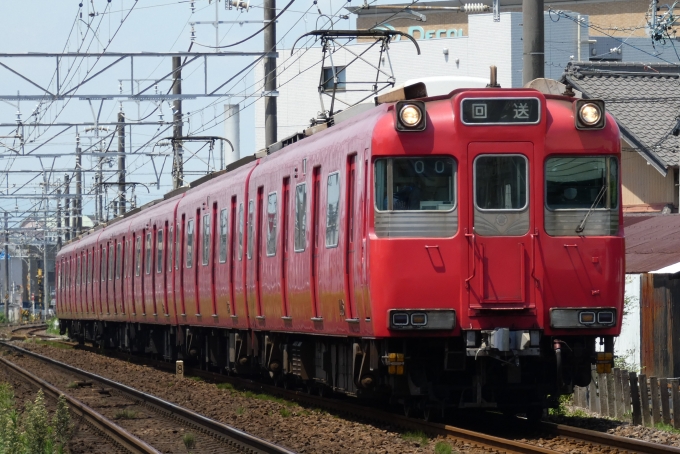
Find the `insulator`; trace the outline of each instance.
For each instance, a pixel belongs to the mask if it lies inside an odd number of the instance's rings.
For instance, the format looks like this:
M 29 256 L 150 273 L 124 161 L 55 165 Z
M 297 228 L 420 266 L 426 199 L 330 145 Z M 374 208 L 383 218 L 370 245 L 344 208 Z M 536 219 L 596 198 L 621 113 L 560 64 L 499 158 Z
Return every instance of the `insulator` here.
M 193 14 L 195 11 L 195 5 L 194 1 L 191 1 L 190 3 L 191 13 Z
M 485 11 L 489 8 L 488 7 L 482 3 L 467 3 L 466 5 L 465 3 L 463 8 L 465 13 L 480 13 Z

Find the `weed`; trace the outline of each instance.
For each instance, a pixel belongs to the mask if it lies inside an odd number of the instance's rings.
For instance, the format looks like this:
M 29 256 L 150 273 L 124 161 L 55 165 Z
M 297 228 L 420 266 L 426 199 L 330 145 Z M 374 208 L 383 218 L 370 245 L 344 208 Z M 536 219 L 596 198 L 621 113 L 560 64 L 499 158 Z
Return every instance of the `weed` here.
M 63 447 L 70 437 L 71 425 L 70 414 L 66 402 L 65 396 L 63 394 L 58 397 L 57 408 L 53 420 L 54 433 L 56 441 Z
M 280 411 L 281 416 L 285 418 L 291 416 L 292 412 L 287 408 L 282 408 Z
M 195 436 L 191 433 L 187 433 L 183 435 L 182 439 L 185 446 L 188 450 L 194 448 L 196 443 Z
M 451 446 L 447 443 L 442 441 L 436 443 L 435 448 L 435 454 L 452 454 L 453 450 Z
M 238 407 L 236 411 L 237 415 L 243 415 L 245 412 L 245 408 L 241 406 L 242 407 Z
M 189 379 L 197 382 L 201 382 L 204 380 L 200 377 L 194 376 L 190 376 L 186 378 L 190 378 Z
M 29 338 L 24 341 L 27 342 L 32 342 L 38 345 L 44 345 L 56 348 L 63 349 L 71 349 L 74 347 L 73 346 L 65 343 L 54 341 L 40 339 L 34 338 Z
M 412 432 L 410 431 L 402 434 L 401 436 L 404 440 L 422 445 L 427 445 L 429 441 L 428 436 L 424 432 L 420 431 L 416 431 Z
M 127 409 L 122 409 L 117 412 L 114 416 L 115 419 L 136 419 L 137 415 L 137 412 L 133 410 Z
M 589 417 L 588 413 L 584 410 L 579 408 L 575 408 L 572 410 L 567 412 L 567 416 L 572 417 L 588 418 Z
M 51 319 L 46 322 L 48 327 L 46 331 L 48 334 L 59 335 L 60 335 L 59 322 L 59 321 L 56 317 Z
M 46 442 L 48 441 L 51 430 L 48 424 L 48 414 L 45 405 L 43 391 L 39 390 L 34 403 L 26 403 L 26 410 L 23 416 L 27 451 L 31 453 L 37 453 L 44 452 Z
M 75 389 L 79 387 L 78 383 L 73 381 L 67 384 L 67 388 L 70 389 Z
M 563 416 L 567 415 L 567 405 L 570 405 L 572 401 L 572 395 L 570 394 L 568 395 L 561 395 L 559 398 L 559 403 L 557 408 L 553 408 L 549 409 L 549 415 L 554 416 Z
M 663 431 L 678 434 L 680 434 L 680 430 L 676 429 L 672 426 L 668 424 L 662 423 L 664 422 L 660 422 L 655 425 L 655 429 L 656 428 Z
M 215 385 L 217 386 L 216 387 L 221 390 L 234 390 L 234 386 L 230 383 L 219 383 Z

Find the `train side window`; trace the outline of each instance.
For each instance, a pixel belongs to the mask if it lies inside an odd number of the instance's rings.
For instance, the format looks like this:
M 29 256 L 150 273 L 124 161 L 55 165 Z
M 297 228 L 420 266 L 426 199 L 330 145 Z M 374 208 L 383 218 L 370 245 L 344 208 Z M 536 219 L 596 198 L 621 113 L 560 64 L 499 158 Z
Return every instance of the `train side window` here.
M 135 246 L 136 249 L 135 254 L 135 276 L 139 276 L 140 275 L 141 265 L 141 236 L 136 237 Z
M 295 197 L 295 235 L 294 248 L 295 252 L 300 252 L 305 250 L 306 242 L 306 183 L 301 183 L 296 186 Z
M 267 214 L 267 256 L 273 256 L 276 254 L 277 238 L 276 239 L 277 231 L 277 193 L 273 192 L 268 195 Z
M 254 200 L 250 199 L 248 206 L 248 221 L 247 252 L 247 256 L 248 260 L 251 260 L 253 255 L 253 246 L 254 240 L 253 242 L 254 232 Z
M 225 263 L 227 258 L 227 232 L 228 212 L 226 208 L 221 210 L 220 215 L 220 242 L 219 263 Z
M 340 189 L 339 172 L 335 172 L 330 174 L 329 173 L 327 184 L 327 212 L 326 235 L 326 248 L 338 247 L 339 235 L 338 222 L 339 214 Z
M 114 248 L 113 241 L 109 246 L 109 256 L 108 275 L 108 279 L 109 281 L 113 280 L 114 270 L 114 258 L 115 260 L 114 252 Z
M 190 219 L 187 224 L 187 237 L 186 260 L 186 268 L 192 268 L 193 264 L 194 235 L 194 220 Z
M 145 271 L 147 275 L 149 275 L 151 271 L 151 261 L 152 243 L 151 232 L 147 232 L 146 234 L 145 251 Z
M 106 277 L 107 275 L 106 271 L 107 267 L 107 247 L 105 244 L 102 248 L 101 258 L 100 273 L 101 273 L 100 278 L 102 282 L 106 281 Z
M 206 213 L 203 217 L 203 234 L 202 257 L 202 265 L 207 266 L 209 262 L 211 240 L 210 235 L 210 215 Z
M 87 264 L 86 268 L 87 276 L 87 284 L 90 284 L 92 280 L 92 252 L 88 250 L 87 259 Z
M 175 262 L 175 269 L 178 270 L 180 265 L 181 259 L 181 232 L 180 223 L 178 222 L 176 227 L 175 236 L 176 234 L 175 249 L 175 255 L 176 253 Z
M 239 206 L 238 218 L 239 226 L 239 236 L 238 234 L 239 242 L 239 249 L 238 256 L 240 262 L 242 260 L 243 252 L 243 236 L 244 224 L 243 226 L 244 220 L 243 203 L 240 203 Z
M 163 265 L 163 244 L 164 232 L 161 228 L 157 233 L 157 240 L 156 251 L 157 255 L 156 259 L 157 269 L 157 273 L 162 273 Z
M 79 254 L 76 259 L 76 285 L 80 285 L 81 281 L 81 257 Z
M 119 242 L 117 242 L 116 253 L 116 272 L 115 276 L 116 280 L 119 280 L 121 276 L 121 265 L 122 259 L 121 261 L 122 251 L 122 244 L 119 240 Z
M 167 256 L 168 260 L 167 267 L 168 273 L 172 270 L 173 248 L 173 243 L 174 239 L 173 234 L 173 228 L 171 224 L 168 231 L 167 240 Z

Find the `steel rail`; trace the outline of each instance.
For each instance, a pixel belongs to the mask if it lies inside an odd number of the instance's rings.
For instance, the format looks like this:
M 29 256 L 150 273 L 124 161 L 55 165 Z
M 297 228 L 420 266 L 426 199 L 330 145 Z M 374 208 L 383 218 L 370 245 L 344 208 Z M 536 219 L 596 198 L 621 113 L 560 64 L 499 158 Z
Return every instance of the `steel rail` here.
M 0 344 L 47 363 L 52 364 L 73 373 L 81 375 L 104 384 L 142 401 L 151 406 L 163 412 L 167 412 L 190 424 L 197 425 L 216 436 L 232 440 L 234 444 L 256 453 L 267 454 L 294 454 L 293 452 L 275 444 L 204 416 L 180 406 L 120 383 L 39 354 L 30 351 L 3 341 Z
M 104 416 L 98 413 L 83 403 L 29 372 L 4 358 L 0 358 L 0 362 L 45 391 L 50 396 L 56 400 L 60 395 L 64 395 L 70 409 L 79 416 L 84 418 L 95 427 L 112 438 L 114 442 L 133 453 L 152 454 L 161 454 L 159 451 L 133 435 Z

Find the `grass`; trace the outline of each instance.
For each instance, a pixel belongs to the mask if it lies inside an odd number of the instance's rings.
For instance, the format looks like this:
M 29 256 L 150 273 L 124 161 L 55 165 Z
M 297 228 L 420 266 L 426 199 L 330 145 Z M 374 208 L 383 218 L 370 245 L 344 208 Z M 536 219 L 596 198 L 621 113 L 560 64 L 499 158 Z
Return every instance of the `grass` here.
M 67 388 L 70 389 L 74 389 L 79 387 L 78 383 L 72 381 L 67 384 Z
M 230 390 L 230 391 L 235 389 L 233 385 L 230 383 L 219 383 L 215 385 L 217 386 L 216 387 L 221 390 Z
M 46 331 L 48 334 L 59 335 L 60 335 L 59 328 L 59 321 L 56 317 L 51 319 L 50 319 L 46 322 L 48 327 Z
M 422 445 L 427 445 L 429 442 L 429 438 L 424 432 L 420 431 L 411 431 L 402 433 L 401 438 L 409 442 L 416 443 Z
M 199 382 L 203 382 L 203 379 L 201 377 L 193 376 L 188 376 L 187 378 L 194 381 Z
M 114 416 L 114 419 L 136 419 L 137 415 L 137 412 L 133 410 L 127 409 L 121 409 L 123 410 L 119 410 Z
M 245 408 L 241 406 L 239 407 L 238 407 L 236 411 L 237 415 L 243 415 L 245 412 Z
M 676 429 L 672 426 L 668 424 L 662 423 L 664 422 L 660 422 L 655 425 L 655 428 L 663 431 L 672 433 L 676 434 L 680 434 L 680 430 Z
M 26 342 L 31 342 L 40 345 L 45 345 L 50 346 L 55 348 L 66 349 L 73 349 L 72 345 L 66 344 L 61 342 L 45 340 L 41 339 L 33 338 L 28 338 L 23 341 Z
M 282 398 L 263 393 L 256 393 L 248 391 L 244 394 L 246 398 L 251 398 L 259 400 L 275 402 L 290 407 L 296 405 L 294 402 L 288 401 Z
M 195 435 L 191 433 L 187 433 L 183 435 L 182 440 L 184 444 L 187 449 L 192 449 L 194 448 L 196 443 L 195 436 Z
M 435 448 L 435 454 L 453 454 L 453 448 L 448 443 L 441 441 L 436 443 Z
M 287 408 L 282 408 L 280 411 L 281 416 L 285 418 L 291 416 L 292 414 L 292 412 Z

